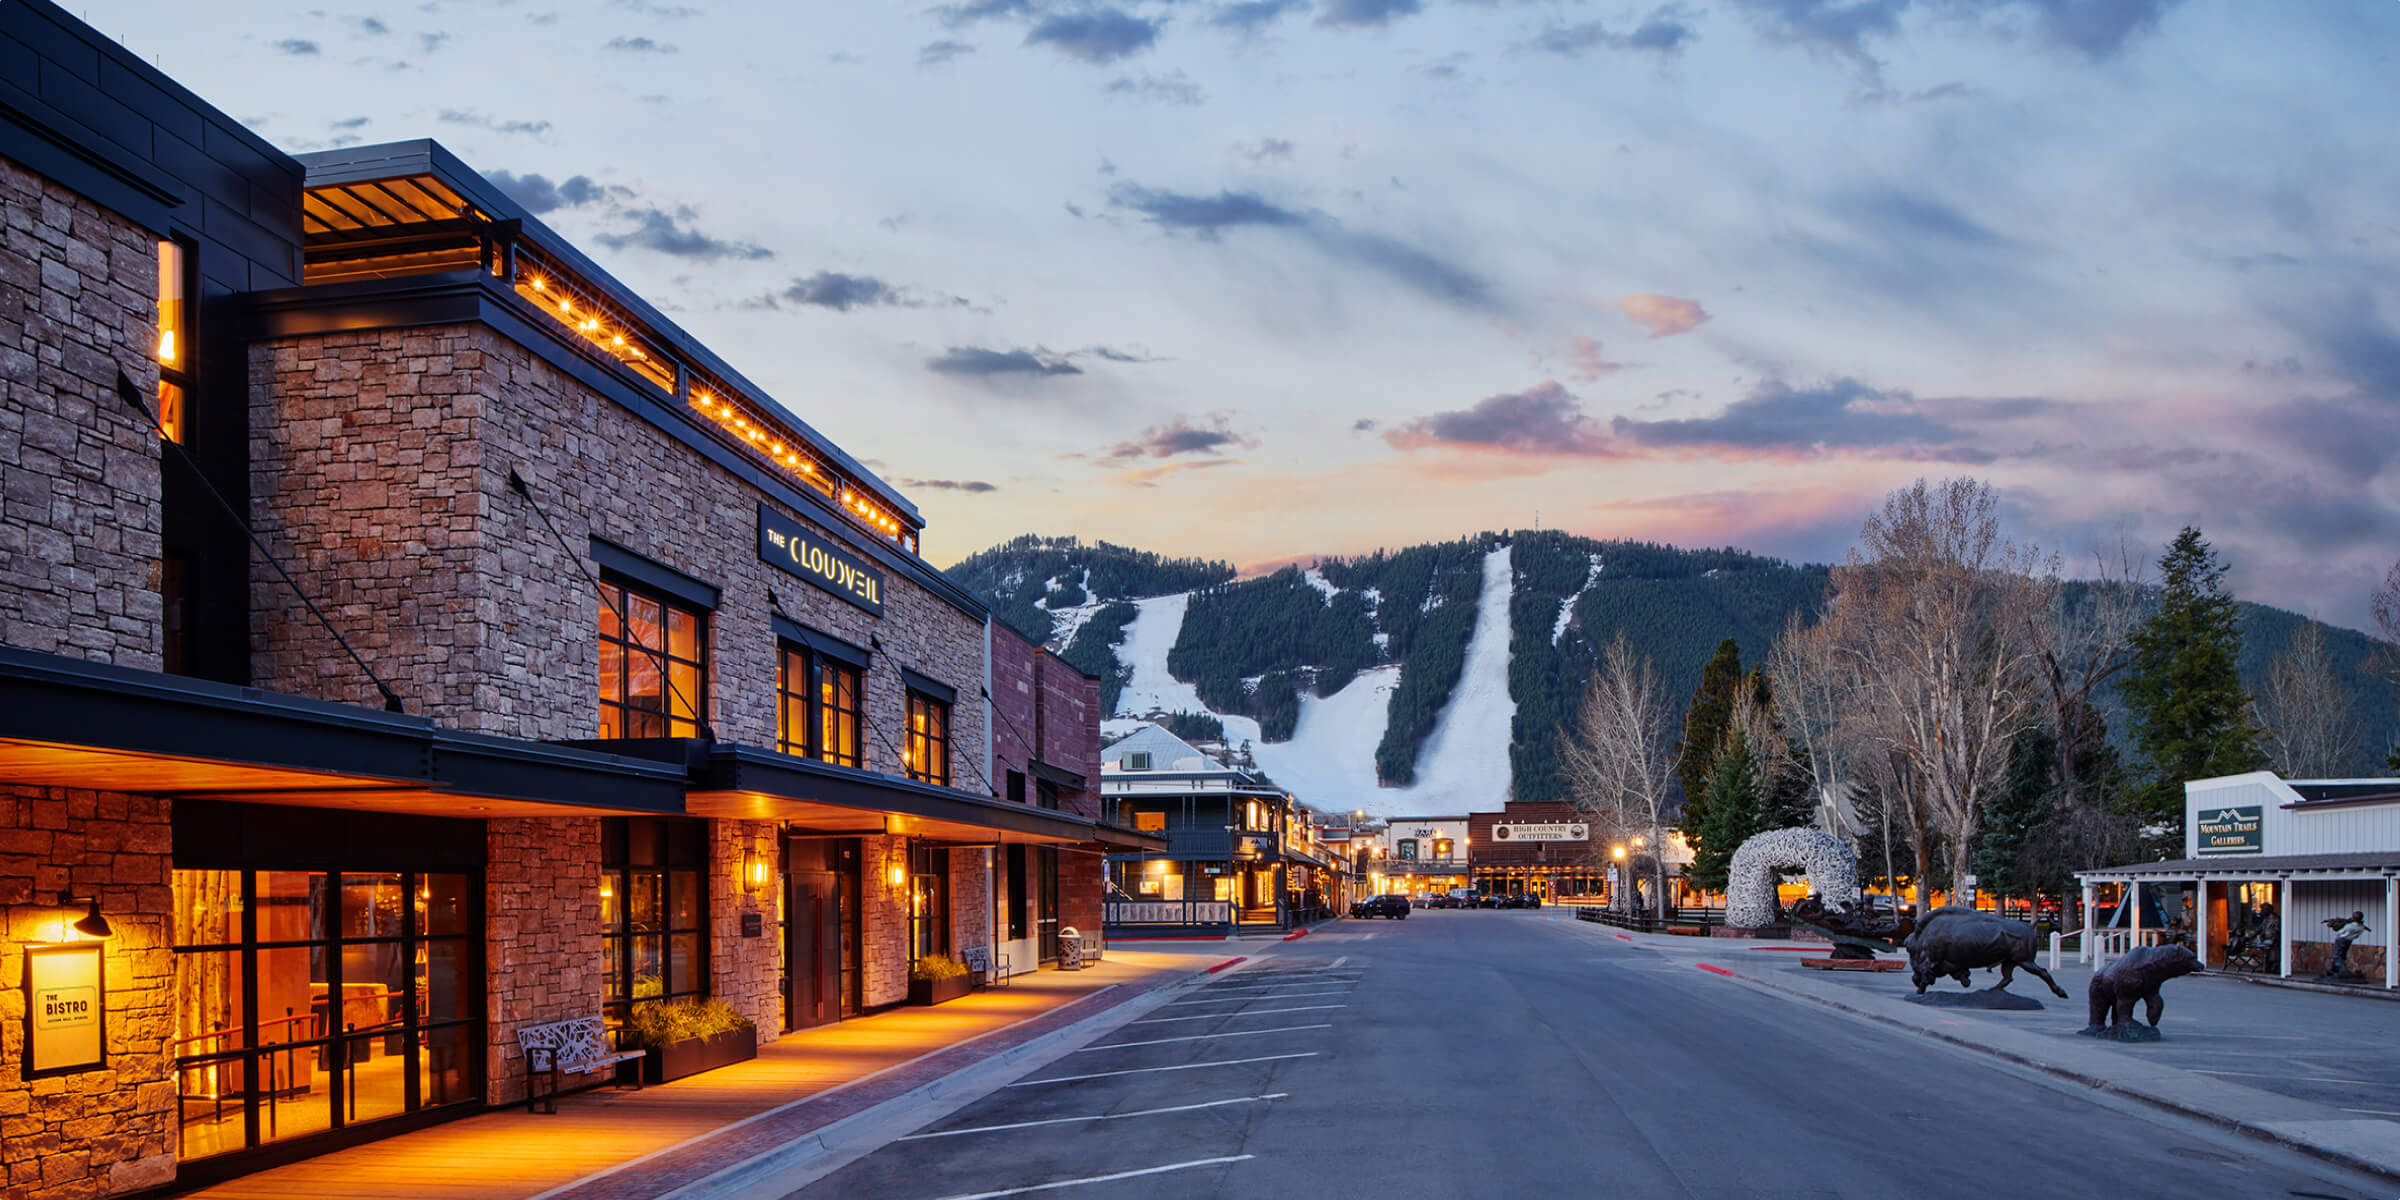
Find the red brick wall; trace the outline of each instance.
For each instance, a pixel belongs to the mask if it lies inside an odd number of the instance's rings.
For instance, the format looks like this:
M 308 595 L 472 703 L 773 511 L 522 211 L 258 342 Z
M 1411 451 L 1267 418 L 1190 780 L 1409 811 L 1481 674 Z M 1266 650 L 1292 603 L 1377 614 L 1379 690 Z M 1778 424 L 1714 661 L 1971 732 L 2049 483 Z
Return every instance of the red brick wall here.
M 166 799 L 106 792 L 0 785 L 0 1064 L 0 1194 L 15 1200 L 81 1200 L 166 1184 L 174 1178 L 175 1083 L 167 1045 L 173 1031 L 170 935 L 172 835 Z M 106 945 L 106 1069 L 23 1081 L 25 948 L 57 939 L 63 923 L 83 914 L 54 904 L 62 892 L 97 899 L 117 936 Z
M 115 396 L 120 369 L 148 399 L 155 394 L 157 242 L 148 232 L 10 160 L 0 159 L 0 447 L 0 644 L 144 669 L 161 666 L 159 435 Z
M 1507 803 L 1502 813 L 1481 813 L 1469 815 L 1469 857 L 1475 867 L 1550 865 L 1555 866 L 1594 862 L 1607 851 L 1596 843 L 1548 843 L 1546 860 L 1540 843 L 1511 843 L 1494 840 L 1491 828 L 1496 824 L 1589 822 L 1589 817 L 1567 802 L 1511 802 Z
M 1098 849 L 1068 846 L 1059 848 L 1059 879 L 1060 927 L 1074 926 L 1087 940 L 1102 937 L 1102 905 L 1105 857 Z
M 601 1014 L 603 954 L 598 894 L 601 854 L 599 818 L 497 819 L 487 821 L 486 920 L 488 1054 L 486 1103 L 502 1105 L 525 1097 L 524 1059 L 514 1035 L 521 1026 Z

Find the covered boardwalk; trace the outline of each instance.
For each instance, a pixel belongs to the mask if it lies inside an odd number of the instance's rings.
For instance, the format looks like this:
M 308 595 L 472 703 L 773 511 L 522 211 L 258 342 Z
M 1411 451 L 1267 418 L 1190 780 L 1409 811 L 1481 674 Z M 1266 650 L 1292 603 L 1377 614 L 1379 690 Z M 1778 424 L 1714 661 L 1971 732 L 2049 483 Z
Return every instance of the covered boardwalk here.
M 2131 946 L 2188 934 L 2210 968 L 2269 972 L 2285 978 L 2321 976 L 2332 963 L 2337 929 L 2357 912 L 2369 929 L 2351 946 L 2347 965 L 2370 985 L 2400 989 L 2400 957 L 2389 953 L 2400 910 L 2400 780 L 2286 781 L 2268 771 L 2186 783 L 2186 855 L 2183 859 L 2079 872 L 2086 912 L 2100 911 L 2094 903 L 2113 898 L 2115 914 L 2082 940 L 2086 963 Z

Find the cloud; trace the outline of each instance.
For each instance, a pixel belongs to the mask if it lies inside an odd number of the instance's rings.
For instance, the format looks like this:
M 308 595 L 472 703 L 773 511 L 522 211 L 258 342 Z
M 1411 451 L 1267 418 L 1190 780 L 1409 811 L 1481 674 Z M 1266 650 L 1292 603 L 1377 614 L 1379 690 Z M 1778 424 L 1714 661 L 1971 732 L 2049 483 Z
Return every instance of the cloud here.
M 2115 57 L 2137 36 L 2156 30 L 2167 12 L 2179 6 L 2183 0 L 2017 0 L 2016 7 L 2030 10 L 2043 39 L 2053 46 L 2073 50 L 2095 61 Z M 1976 10 L 1961 0 L 1950 0 L 1951 7 Z
M 933 66 L 947 63 L 960 56 L 974 52 L 976 47 L 970 44 L 952 40 L 940 40 L 925 45 L 919 49 L 918 62 L 919 66 Z
M 1339 27 L 1384 26 L 1401 17 L 1412 15 L 1422 11 L 1422 0 L 1329 0 L 1318 13 L 1317 25 Z
M 689 222 L 694 214 L 686 208 L 672 215 L 654 206 L 623 213 L 635 221 L 634 228 L 624 233 L 594 235 L 597 242 L 613 249 L 641 248 L 673 256 L 706 261 L 725 259 L 760 260 L 774 258 L 772 251 L 754 244 L 719 240 L 677 222 Z
M 1653 10 L 1627 33 L 1612 33 L 1598 19 L 1573 25 L 1552 25 L 1523 48 L 1577 58 L 1596 48 L 1673 57 L 1698 37 L 1682 7 L 1668 4 Z
M 1136 350 L 1125 350 L 1103 345 L 1097 345 L 1075 352 L 1077 354 L 1089 355 L 1106 361 L 1129 364 L 1139 364 L 1166 361 L 1164 358 Z
M 1266 137 L 1255 142 L 1235 146 L 1235 152 L 1255 166 L 1271 162 L 1290 162 L 1294 156 L 1294 143 L 1282 138 Z
M 1115 476 L 1115 481 L 1128 486 L 1154 488 L 1162 481 L 1175 475 L 1189 471 L 1209 469 L 1241 464 L 1244 460 L 1229 458 L 1209 458 L 1170 462 L 1125 470 Z
M 1349 229 L 1328 216 L 1281 207 L 1253 192 L 1222 191 L 1214 196 L 1177 193 L 1126 182 L 1112 186 L 1109 195 L 1111 206 L 1132 210 L 1162 229 L 1191 232 L 1213 241 L 1230 229 L 1249 227 L 1288 229 L 1333 258 L 1377 270 L 1424 294 L 1469 308 L 1488 310 L 1499 307 L 1487 281 L 1473 271 L 1422 248 L 1383 234 Z
M 966 377 L 1025 376 L 1066 376 L 1083 374 L 1082 370 L 1064 357 L 1041 350 L 1014 349 L 1006 351 L 970 346 L 954 346 L 926 362 L 926 368 L 936 373 Z
M 1980 22 L 2001 40 L 2019 36 L 2012 22 L 2029 16 L 2040 42 L 2096 61 L 2117 57 L 2139 36 L 2156 30 L 2166 14 L 2183 0 L 1923 0 L 1922 9 Z M 1735 0 L 1735 4 L 1769 40 L 1854 66 L 1870 77 L 1879 76 L 1881 64 L 1867 47 L 1869 42 L 1898 34 L 1902 16 L 1918 5 L 1909 0 Z
M 703 10 L 689 6 L 656 4 L 645 0 L 612 0 L 617 6 L 640 14 L 671 19 L 682 19 L 700 15 Z
M 876 278 L 821 270 L 810 276 L 796 279 L 780 293 L 782 298 L 791 302 L 847 312 L 855 308 L 904 305 L 908 302 L 896 289 Z
M 1645 421 L 1619 416 L 1611 424 L 1611 430 L 1621 441 L 1656 449 L 1703 449 L 1749 456 L 1788 458 L 1816 457 L 1832 451 L 1864 451 L 1874 456 L 1926 461 L 1986 463 L 1998 457 L 1988 451 L 1962 445 L 1965 434 L 1924 414 L 1908 392 L 1877 390 L 1847 377 L 1811 388 L 1795 389 L 1780 381 L 1765 381 L 1714 417 Z
M 389 28 L 387 24 L 378 18 L 369 16 L 356 19 L 356 24 L 362 33 L 371 36 L 381 36 L 389 33 Z
M 329 121 L 329 128 L 346 130 L 359 128 L 371 122 L 371 118 L 366 116 L 358 116 Z
M 1545 381 L 1521 392 L 1489 396 L 1467 409 L 1436 413 L 1399 426 L 1382 434 L 1387 444 L 1402 451 L 1443 448 L 1464 448 L 1516 454 L 1613 456 L 1617 453 L 1599 424 L 1584 413 L 1580 401 L 1556 381 Z
M 1192 107 L 1204 104 L 1207 99 L 1205 91 L 1180 69 L 1163 76 L 1145 75 L 1140 77 L 1122 76 L 1110 82 L 1104 89 L 1107 93 L 1181 106 Z
M 1126 463 L 1145 458 L 1162 459 L 1185 455 L 1221 456 L 1230 448 L 1256 448 L 1256 440 L 1235 431 L 1228 424 L 1228 413 L 1208 413 L 1203 423 L 1195 424 L 1189 418 L 1179 417 L 1167 425 L 1149 427 L 1137 438 L 1117 444 L 1102 456 L 1104 461 Z
M 278 41 L 273 44 L 274 48 L 287 55 L 302 56 L 314 56 L 320 54 L 320 48 L 317 42 L 304 39 L 292 38 Z
M 1697 301 L 1659 294 L 1638 293 L 1622 297 L 1616 304 L 1630 320 L 1646 329 L 1651 338 L 1669 337 L 1685 333 L 1710 319 L 1709 315 Z
M 1042 19 L 1027 34 L 1024 45 L 1049 45 L 1069 57 L 1096 65 L 1109 63 L 1150 48 L 1155 43 L 1162 24 L 1133 16 L 1117 8 L 1103 8 L 1087 12 L 1054 14 Z
M 1963 100 L 1979 94 L 1977 90 L 1962 82 L 1954 81 L 1929 88 L 1899 92 L 1878 88 L 1855 93 L 1846 101 L 1850 106 L 1859 108 L 1902 107 L 1952 100 Z
M 418 38 L 423 53 L 430 54 L 435 53 L 452 39 L 452 35 L 446 32 L 419 33 Z
M 619 36 L 608 41 L 602 48 L 622 52 L 665 55 L 679 53 L 678 47 L 672 44 L 659 42 L 645 36 Z
M 1605 360 L 1600 342 L 1587 336 L 1572 337 L 1568 357 L 1570 374 L 1579 382 L 1592 382 L 1623 369 L 1627 364 Z
M 1866 48 L 1868 38 L 1887 36 L 1897 31 L 1901 14 L 1909 7 L 1909 0 L 1734 0 L 1736 7 L 1746 12 L 1759 31 L 1770 40 L 1851 64 L 1872 75 L 1880 72 L 1880 64 Z
M 437 114 L 437 120 L 444 123 L 475 127 L 506 135 L 523 135 L 545 140 L 553 126 L 549 120 L 503 120 L 473 109 L 442 109 Z
M 974 494 L 990 493 L 999 490 L 998 485 L 979 480 L 961 480 L 906 478 L 899 481 L 902 486 L 916 488 L 957 491 Z
M 574 175 L 554 185 L 546 176 L 534 172 L 519 177 L 503 169 L 484 173 L 487 179 L 531 213 L 538 215 L 568 207 L 579 207 L 600 200 L 607 191 L 585 175 Z
M 1379 427 L 1379 422 L 1372 418 L 1359 418 L 1352 423 L 1351 432 L 1371 432 Z
M 1210 26 L 1254 35 L 1286 14 L 1306 11 L 1308 6 L 1305 0 L 1244 0 L 1241 2 L 1220 5 L 1206 21 Z
M 940 6 L 925 10 L 948 27 L 956 28 L 983 20 L 1013 16 L 1030 16 L 1035 10 L 1030 0 L 971 0 L 967 3 Z

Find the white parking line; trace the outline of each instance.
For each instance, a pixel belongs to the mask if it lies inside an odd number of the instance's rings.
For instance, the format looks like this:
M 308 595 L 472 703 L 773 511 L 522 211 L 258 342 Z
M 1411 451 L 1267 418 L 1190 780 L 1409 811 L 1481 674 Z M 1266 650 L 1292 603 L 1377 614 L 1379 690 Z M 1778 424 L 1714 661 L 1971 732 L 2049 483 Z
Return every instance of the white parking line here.
M 1129 1048 L 1172 1043 L 1242 1036 L 1256 1036 L 1275 1033 L 1332 1028 L 1330 1023 L 1313 1024 L 1258 1030 L 1232 1031 L 1149 1040 L 1127 1043 L 1115 1043 L 1083 1047 L 1075 1052 L 1080 1053 L 1119 1048 Z
M 2193 1068 L 2186 1068 L 2196 1073 L 2236 1077 L 2279 1079 L 2370 1086 L 2374 1086 L 2374 1081 L 2325 1077 L 2291 1076 L 2287 1074 L 2275 1074 Z
M 1169 1007 L 1208 1004 L 1244 1003 L 1264 999 L 1303 998 L 1321 996 L 1346 996 L 1350 992 L 1339 990 L 1321 991 L 1281 993 L 1262 996 L 1229 996 L 1211 999 L 1171 1002 L 1163 1006 Z
M 1007 1085 L 1011 1087 L 1024 1087 L 1139 1074 L 1177 1071 L 1278 1061 L 1318 1056 L 1319 1052 L 1299 1052 L 1239 1059 L 1111 1071 L 1022 1081 Z
M 952 1196 L 942 1200 L 987 1200 L 1045 1190 L 1145 1176 L 1180 1170 L 1249 1160 L 1255 1156 L 1245 1154 L 1185 1162 L 1091 1177 L 1058 1181 L 1021 1187 Z
M 1310 1006 L 1299 1006 L 1283 1008 L 1162 1018 L 1153 1018 L 1131 1021 L 1126 1024 L 1143 1024 L 1177 1022 L 1325 1010 L 1347 1008 L 1345 1004 L 1322 1004 Z
M 1275 1093 L 1139 1111 L 1089 1116 L 1057 1118 L 1016 1123 L 915 1134 L 894 1139 L 900 1141 L 917 1140 L 1014 1130 L 1052 1125 L 1111 1120 L 1185 1112 L 1231 1105 L 1272 1101 L 1287 1098 L 1289 1093 Z
M 1330 964 L 1330 968 L 1337 969 L 1343 966 L 1348 960 L 1348 955 L 1343 955 L 1338 957 Z

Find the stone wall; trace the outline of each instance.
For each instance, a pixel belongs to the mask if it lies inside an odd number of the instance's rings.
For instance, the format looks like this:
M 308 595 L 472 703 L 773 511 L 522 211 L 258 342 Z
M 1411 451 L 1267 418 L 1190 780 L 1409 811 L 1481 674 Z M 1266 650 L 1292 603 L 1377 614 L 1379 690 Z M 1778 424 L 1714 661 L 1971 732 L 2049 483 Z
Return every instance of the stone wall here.
M 515 1032 L 523 1025 L 600 1015 L 603 989 L 603 946 L 598 893 L 601 857 L 600 822 L 597 818 L 495 819 L 486 822 L 486 1010 L 488 1039 L 486 1103 L 499 1106 L 525 1098 L 526 1074 Z
M 157 241 L 150 233 L 12 161 L 0 158 L 0 438 L 0 644 L 149 670 L 160 668 L 160 445 L 157 430 L 117 398 L 116 379 L 121 370 L 150 402 L 155 396 Z
M 176 1090 L 168 1044 L 173 1026 L 170 936 L 172 835 L 166 799 L 108 792 L 0 785 L 0 1064 L 0 1194 L 15 1200 L 81 1200 L 163 1185 L 175 1177 L 173 1130 Z M 66 923 L 83 914 L 55 904 L 62 893 L 97 898 L 116 935 L 106 946 L 105 1069 L 23 1081 L 25 951 L 28 944 L 57 941 Z
M 908 886 L 892 884 L 891 870 L 907 867 L 907 838 L 895 835 L 878 835 L 861 838 L 861 1007 L 869 1010 L 906 1001 L 908 986 Z
M 708 893 L 710 901 L 712 997 L 723 1001 L 755 1023 L 761 1045 L 776 1040 L 783 1024 L 774 865 L 778 859 L 777 826 L 771 821 L 710 820 Z M 754 854 L 768 866 L 768 882 L 754 889 L 741 877 L 745 852 Z M 759 937 L 742 936 L 743 914 L 758 914 Z
M 901 666 L 953 685 L 962 697 L 952 720 L 953 785 L 982 795 L 984 624 L 890 572 L 880 619 L 759 560 L 756 549 L 759 491 L 487 326 L 476 324 L 299 337 L 258 344 L 253 351 L 253 507 L 267 543 L 294 554 L 329 593 L 328 612 L 416 711 L 450 727 L 544 741 L 596 736 L 597 599 L 585 577 L 594 534 L 723 589 L 708 626 L 709 682 L 704 706 L 721 740 L 774 746 L 777 660 L 768 590 L 790 618 L 862 646 L 881 642 L 866 681 L 866 767 L 897 774 L 906 712 Z M 380 704 L 371 687 L 284 592 L 259 579 L 258 685 L 354 703 Z M 517 470 L 567 548 L 507 480 Z M 836 543 L 864 541 L 862 532 L 810 525 Z
M 951 906 L 951 933 L 954 956 L 969 948 L 993 946 L 993 851 L 982 848 L 962 848 L 949 851 Z

